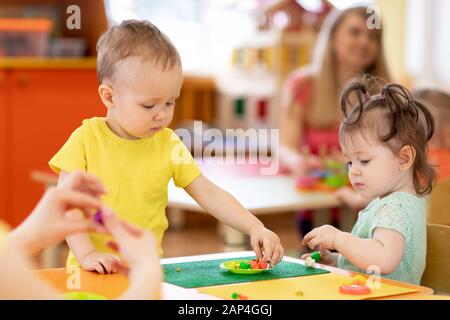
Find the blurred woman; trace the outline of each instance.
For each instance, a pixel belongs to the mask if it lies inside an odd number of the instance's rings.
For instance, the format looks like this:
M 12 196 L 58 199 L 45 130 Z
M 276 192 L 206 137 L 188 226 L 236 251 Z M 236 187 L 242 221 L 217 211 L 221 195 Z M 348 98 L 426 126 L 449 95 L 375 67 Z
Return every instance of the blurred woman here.
M 355 7 L 342 11 L 334 10 L 325 19 L 318 38 L 312 63 L 308 66 L 293 72 L 288 78 L 285 84 L 282 97 L 282 104 L 280 160 L 284 170 L 298 176 L 306 174 L 308 169 L 319 164 L 318 155 L 324 156 L 339 150 L 338 128 L 342 116 L 338 103 L 341 89 L 350 79 L 367 73 L 389 82 L 390 78 L 383 52 L 381 24 L 379 29 L 369 29 L 366 22 L 370 16 L 366 7 Z M 311 230 L 311 211 L 303 211 L 298 214 L 299 231 L 304 235 Z M 337 225 L 338 209 L 332 209 L 333 217 L 333 224 Z

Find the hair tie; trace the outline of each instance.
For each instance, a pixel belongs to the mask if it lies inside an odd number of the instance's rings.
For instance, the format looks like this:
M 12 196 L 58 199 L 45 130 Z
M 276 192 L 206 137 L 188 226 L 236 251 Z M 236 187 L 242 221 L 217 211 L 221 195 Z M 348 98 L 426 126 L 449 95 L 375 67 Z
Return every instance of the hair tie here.
M 383 86 L 383 87 L 379 96 L 379 97 L 381 100 L 385 100 L 386 99 L 386 95 L 387 87 L 389 85 L 387 85 Z
M 361 88 L 362 95 L 364 99 L 364 102 L 370 99 L 370 95 L 369 94 L 366 90 L 365 88 Z

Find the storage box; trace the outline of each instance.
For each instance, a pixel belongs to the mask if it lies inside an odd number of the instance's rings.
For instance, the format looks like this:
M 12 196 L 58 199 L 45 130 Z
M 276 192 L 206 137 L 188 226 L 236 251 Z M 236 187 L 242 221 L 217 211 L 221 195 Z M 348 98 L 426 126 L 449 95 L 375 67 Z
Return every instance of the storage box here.
M 50 35 L 53 27 L 52 21 L 47 19 L 24 19 L 0 19 L 0 56 L 19 56 L 40 57 L 48 55 Z
M 54 38 L 51 44 L 51 56 L 60 57 L 81 57 L 85 55 L 87 48 L 87 43 L 85 39 L 81 38 Z

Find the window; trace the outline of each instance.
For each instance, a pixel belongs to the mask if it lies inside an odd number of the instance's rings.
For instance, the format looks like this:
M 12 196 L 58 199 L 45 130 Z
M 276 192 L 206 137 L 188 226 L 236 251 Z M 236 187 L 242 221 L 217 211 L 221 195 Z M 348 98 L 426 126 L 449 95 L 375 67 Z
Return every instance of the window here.
M 154 23 L 169 37 L 180 52 L 185 70 L 212 73 L 228 66 L 230 62 L 232 48 L 251 38 L 257 29 L 256 14 L 260 9 L 279 0 L 166 0 L 162 1 L 134 0 L 105 0 L 107 15 L 111 24 L 119 23 L 126 19 L 146 19 Z M 373 3 L 373 0 L 332 0 L 332 4 L 341 9 L 360 3 Z M 301 0 L 300 3 L 308 10 L 317 10 L 320 5 L 320 0 Z
M 450 12 L 450 1 L 446 0 L 409 0 L 407 3 L 407 14 L 406 19 L 407 23 L 406 44 L 405 52 L 406 68 L 409 73 L 417 79 L 417 85 L 431 85 L 450 88 L 450 65 L 449 61 L 450 53 L 450 43 L 449 39 L 450 23 L 448 16 Z

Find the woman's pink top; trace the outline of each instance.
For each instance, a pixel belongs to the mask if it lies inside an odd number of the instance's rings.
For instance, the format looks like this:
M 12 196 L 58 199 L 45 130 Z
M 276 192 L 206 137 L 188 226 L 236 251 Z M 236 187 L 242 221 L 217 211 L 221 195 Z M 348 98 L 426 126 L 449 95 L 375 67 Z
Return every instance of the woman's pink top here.
M 329 151 L 334 148 L 340 151 L 339 134 L 339 128 L 315 128 L 310 126 L 309 127 L 305 121 L 303 132 L 303 139 L 300 143 L 299 148 L 305 145 L 309 146 L 312 154 L 318 154 L 319 151 L 322 145 Z M 309 108 L 313 86 L 313 80 L 303 72 L 299 72 L 293 74 L 288 81 L 288 90 L 292 90 L 291 92 L 295 101 L 303 108 Z

